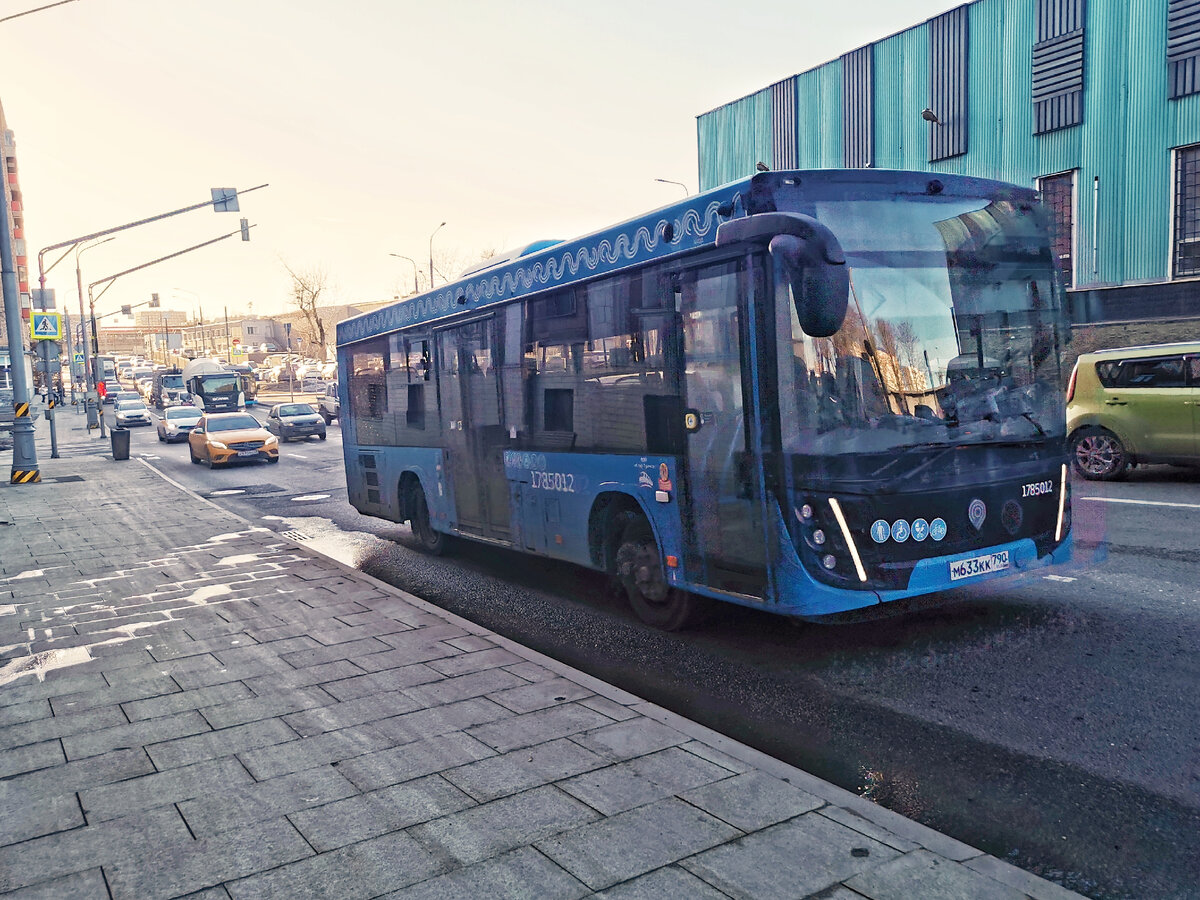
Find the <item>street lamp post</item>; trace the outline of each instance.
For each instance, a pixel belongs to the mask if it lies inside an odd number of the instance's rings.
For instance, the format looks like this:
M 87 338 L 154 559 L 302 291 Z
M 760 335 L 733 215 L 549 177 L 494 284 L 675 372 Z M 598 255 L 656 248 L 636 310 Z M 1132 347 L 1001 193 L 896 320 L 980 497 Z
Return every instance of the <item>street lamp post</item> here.
M 432 246 L 433 246 L 433 237 L 447 224 L 444 220 L 434 231 L 430 236 L 429 243 L 429 259 L 430 281 L 431 291 L 434 284 L 434 272 Z
M 86 245 L 77 244 L 75 249 L 76 263 L 77 287 L 80 315 L 80 324 L 83 338 L 81 342 L 84 358 L 85 389 L 89 392 L 95 389 L 95 382 L 92 366 L 93 353 L 89 352 L 87 329 L 87 319 L 84 308 L 80 261 L 79 257 L 83 253 L 117 238 L 109 237 Z M 87 415 L 87 426 L 89 430 L 99 426 L 99 404 L 85 396 L 85 408 Z M 95 341 L 95 324 L 93 319 L 92 326 L 92 336 Z
M 413 265 L 414 273 L 414 294 L 419 293 L 418 276 L 418 268 L 416 263 L 413 259 L 403 255 L 395 253 L 389 253 L 389 255 L 398 258 L 404 259 Z
M 690 192 L 686 185 L 680 182 L 661 178 L 654 178 L 656 182 L 673 184 L 682 187 L 686 196 L 690 196 Z

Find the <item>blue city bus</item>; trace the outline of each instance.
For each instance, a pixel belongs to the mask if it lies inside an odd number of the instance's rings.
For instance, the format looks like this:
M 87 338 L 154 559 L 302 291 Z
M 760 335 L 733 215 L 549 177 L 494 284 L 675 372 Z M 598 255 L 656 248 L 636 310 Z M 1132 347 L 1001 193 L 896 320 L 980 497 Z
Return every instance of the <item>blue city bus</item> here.
M 573 241 L 541 242 L 487 262 L 443 287 L 337 325 L 340 396 L 349 498 L 360 513 L 410 524 L 421 546 L 436 554 L 452 535 L 567 561 L 611 574 L 643 621 L 668 630 L 687 626 L 714 599 L 811 620 L 840 621 L 904 611 L 909 600 L 1068 560 L 1071 552 L 1061 354 L 1069 333 L 1043 212 L 1034 191 L 985 179 L 915 172 L 818 170 L 765 172 Z

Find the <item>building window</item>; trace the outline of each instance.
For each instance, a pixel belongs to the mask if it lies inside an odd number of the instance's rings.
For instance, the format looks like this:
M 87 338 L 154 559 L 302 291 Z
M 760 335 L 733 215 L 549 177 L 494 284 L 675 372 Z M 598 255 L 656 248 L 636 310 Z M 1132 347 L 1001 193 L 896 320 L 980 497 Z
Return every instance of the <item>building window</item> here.
M 964 5 L 928 21 L 930 46 L 929 75 L 930 108 L 938 119 L 937 123 L 931 123 L 929 129 L 929 161 L 934 162 L 965 154 L 968 150 L 968 67 L 969 7 Z
M 1170 99 L 1176 99 L 1200 92 L 1200 0 L 1167 0 L 1167 35 L 1166 54 L 1168 65 L 1168 89 Z
M 843 74 L 842 93 L 843 163 L 846 168 L 872 168 L 875 162 L 873 125 L 874 121 L 874 95 L 873 44 L 858 49 L 841 57 Z
M 1083 123 L 1083 92 L 1085 41 L 1085 0 L 1037 0 L 1037 40 L 1032 49 L 1032 100 L 1034 108 L 1034 134 L 1042 134 Z
M 1176 149 L 1174 213 L 1173 270 L 1174 277 L 1200 276 L 1200 145 Z
M 1059 269 L 1064 288 L 1073 287 L 1074 203 L 1074 172 L 1062 174 L 1040 178 L 1039 183 L 1044 206 L 1050 214 L 1052 222 L 1052 236 L 1051 247 L 1054 258 Z

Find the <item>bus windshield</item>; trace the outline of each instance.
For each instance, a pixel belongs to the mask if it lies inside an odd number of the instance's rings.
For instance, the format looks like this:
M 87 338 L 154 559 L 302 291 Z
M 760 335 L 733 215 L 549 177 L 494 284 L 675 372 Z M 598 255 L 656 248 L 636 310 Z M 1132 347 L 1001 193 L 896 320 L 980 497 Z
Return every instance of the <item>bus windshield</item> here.
M 811 338 L 800 329 L 787 279 L 775 272 L 782 440 L 786 452 L 820 457 L 870 454 L 934 445 L 1045 443 L 1064 434 L 1060 355 L 1062 309 L 1041 212 L 1036 207 L 1005 200 L 951 198 L 903 199 L 882 198 L 817 201 L 811 212 L 840 238 L 851 272 L 851 299 L 843 327 L 830 338 Z
M 162 389 L 179 390 L 183 389 L 183 379 L 181 374 L 166 374 L 161 377 L 161 385 Z

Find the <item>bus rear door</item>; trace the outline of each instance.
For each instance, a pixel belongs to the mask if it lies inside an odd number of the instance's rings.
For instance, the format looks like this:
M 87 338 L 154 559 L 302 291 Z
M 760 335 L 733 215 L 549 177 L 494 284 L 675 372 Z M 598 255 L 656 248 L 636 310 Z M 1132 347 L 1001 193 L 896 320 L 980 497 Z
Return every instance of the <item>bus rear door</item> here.
M 487 317 L 442 330 L 437 333 L 440 399 L 446 451 L 446 465 L 455 503 L 458 524 L 462 530 L 502 540 L 510 540 L 511 530 L 509 493 L 503 465 L 503 450 L 507 442 L 502 422 L 495 317 Z

